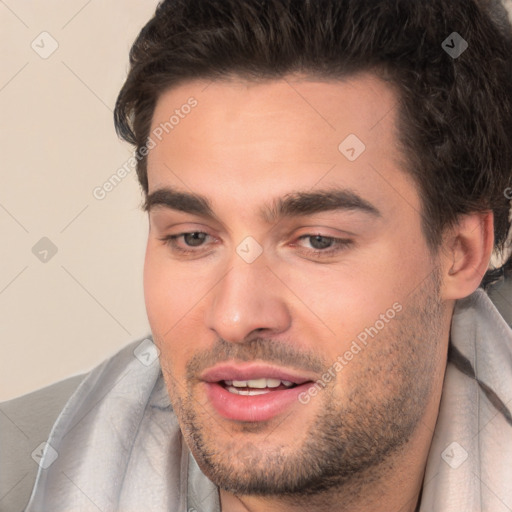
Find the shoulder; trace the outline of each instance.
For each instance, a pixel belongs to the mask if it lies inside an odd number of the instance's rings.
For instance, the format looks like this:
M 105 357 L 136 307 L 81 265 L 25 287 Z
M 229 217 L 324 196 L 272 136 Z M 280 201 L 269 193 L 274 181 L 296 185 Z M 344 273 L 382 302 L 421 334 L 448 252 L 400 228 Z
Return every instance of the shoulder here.
M 79 399 L 99 391 L 109 379 L 116 379 L 125 371 L 128 364 L 136 357 L 145 368 L 159 358 L 150 337 L 133 341 L 105 360 L 89 372 L 72 377 L 14 399 L 0 403 L 0 511 L 5 512 L 20 512 L 25 509 L 31 495 L 39 468 L 38 461 L 41 460 L 43 446 L 47 441 L 54 426 L 65 409 L 72 402 L 74 397 Z
M 28 501 L 38 471 L 37 459 L 38 447 L 47 440 L 52 427 L 66 402 L 87 374 L 81 374 L 64 380 L 14 399 L 0 403 L 0 452 L 2 456 L 2 469 L 0 481 L 0 499 L 1 509 L 7 511 L 21 511 Z

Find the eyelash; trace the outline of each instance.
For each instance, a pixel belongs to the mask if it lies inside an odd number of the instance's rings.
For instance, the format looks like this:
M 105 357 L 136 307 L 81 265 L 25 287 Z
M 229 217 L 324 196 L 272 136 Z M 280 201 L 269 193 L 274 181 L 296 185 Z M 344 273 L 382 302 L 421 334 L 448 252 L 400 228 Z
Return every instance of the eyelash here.
M 317 234 L 315 235 L 309 234 L 299 236 L 298 240 L 310 238 L 319 237 L 331 241 L 334 245 L 326 249 L 306 249 L 306 251 L 309 255 L 323 257 L 327 257 L 339 252 L 352 245 L 353 245 L 353 241 L 349 239 L 344 239 Z M 185 256 L 189 255 L 196 254 L 202 249 L 200 245 L 198 250 L 190 249 L 184 249 L 178 246 L 176 241 L 181 238 L 187 235 L 198 234 L 203 234 L 207 237 L 211 237 L 207 233 L 198 231 L 191 231 L 168 236 L 158 239 L 173 250 Z M 292 246 L 297 246 L 297 244 L 293 242 Z
M 307 234 L 299 237 L 298 240 L 306 239 L 310 238 L 319 237 L 328 240 L 333 243 L 333 246 L 323 250 L 321 249 L 307 249 L 307 252 L 311 255 L 323 257 L 327 257 L 338 253 L 350 246 L 353 245 L 353 241 L 349 239 L 344 239 L 318 234 L 315 235 Z M 295 243 L 291 245 L 295 245 Z
M 206 233 L 198 231 L 192 231 L 190 232 L 186 232 L 174 235 L 169 235 L 163 238 L 159 238 L 165 245 L 169 246 L 172 250 L 184 255 L 190 255 L 198 252 L 198 250 L 188 250 L 178 246 L 176 240 L 183 237 L 187 235 L 196 234 L 203 234 L 207 236 L 211 236 Z

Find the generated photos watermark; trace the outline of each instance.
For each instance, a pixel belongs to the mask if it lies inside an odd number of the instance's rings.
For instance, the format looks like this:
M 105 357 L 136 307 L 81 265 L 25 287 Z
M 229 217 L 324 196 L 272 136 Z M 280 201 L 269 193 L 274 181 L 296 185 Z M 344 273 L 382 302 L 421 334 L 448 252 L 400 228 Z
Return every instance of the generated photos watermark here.
M 147 156 L 151 150 L 155 148 L 162 140 L 165 134 L 168 134 L 178 126 L 183 119 L 190 114 L 193 108 L 197 107 L 198 101 L 194 97 L 190 97 L 179 109 L 175 109 L 174 113 L 170 116 L 168 121 L 161 123 L 153 129 L 145 144 L 141 147 L 114 173 L 101 185 L 94 188 L 92 192 L 94 198 L 101 201 L 111 192 L 136 168 L 137 164 Z
M 320 391 L 326 387 L 328 383 L 335 379 L 337 374 L 343 370 L 353 359 L 367 347 L 370 340 L 374 338 L 402 311 L 403 307 L 399 302 L 395 302 L 384 314 L 380 314 L 379 319 L 375 321 L 373 325 L 364 329 L 352 341 L 349 347 L 343 354 L 339 355 L 329 369 L 312 385 L 305 391 L 299 394 L 298 399 L 301 404 L 308 404 L 312 397 L 316 396 Z

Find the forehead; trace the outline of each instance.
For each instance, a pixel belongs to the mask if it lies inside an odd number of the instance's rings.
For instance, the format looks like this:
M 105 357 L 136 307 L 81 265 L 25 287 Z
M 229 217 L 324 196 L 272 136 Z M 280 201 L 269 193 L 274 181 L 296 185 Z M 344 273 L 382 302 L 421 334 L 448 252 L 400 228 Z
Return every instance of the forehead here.
M 216 201 L 229 200 L 238 183 L 237 197 L 243 197 L 241 204 L 247 205 L 258 197 L 282 195 L 292 190 L 322 188 L 334 185 L 363 192 L 377 203 L 389 201 L 392 196 L 408 196 L 406 202 L 413 202 L 419 210 L 419 202 L 413 182 L 404 171 L 402 154 L 397 145 L 396 111 L 398 98 L 390 86 L 373 75 L 367 74 L 329 82 L 294 76 L 263 82 L 249 82 L 241 79 L 216 81 L 190 81 L 163 93 L 157 103 L 153 116 L 150 136 L 155 144 L 148 156 L 148 179 L 150 192 L 167 185 L 184 190 L 189 188 Z
M 191 137 L 186 128 L 193 118 L 195 139 L 201 138 L 206 142 L 226 142 L 226 136 L 240 130 L 250 130 L 251 135 L 266 139 L 278 132 L 281 145 L 289 142 L 295 145 L 299 137 L 304 136 L 312 142 L 322 139 L 325 143 L 338 142 L 345 132 L 349 131 L 370 143 L 381 139 L 382 134 L 393 134 L 397 97 L 389 85 L 371 74 L 361 74 L 344 80 L 319 81 L 309 77 L 290 76 L 282 79 L 256 82 L 235 78 L 228 80 L 187 82 L 163 93 L 158 100 L 152 119 L 151 133 L 161 131 L 161 135 L 165 140 L 172 133 L 176 145 L 182 142 Z M 291 122 L 299 122 L 291 132 L 280 130 Z M 238 141 L 242 142 L 244 133 L 240 131 Z M 198 103 L 192 108 L 187 107 L 188 103 Z

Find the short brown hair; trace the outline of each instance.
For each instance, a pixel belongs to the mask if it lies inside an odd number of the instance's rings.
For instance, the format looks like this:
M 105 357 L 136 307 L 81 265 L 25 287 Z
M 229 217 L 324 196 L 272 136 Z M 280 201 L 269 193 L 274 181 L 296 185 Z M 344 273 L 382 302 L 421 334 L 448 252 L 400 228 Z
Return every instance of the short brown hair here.
M 161 93 L 187 80 L 224 78 L 231 75 L 253 80 L 278 79 L 295 72 L 322 78 L 335 79 L 363 71 L 370 71 L 390 82 L 399 93 L 400 140 L 408 166 L 407 170 L 414 178 L 421 194 L 424 233 L 430 245 L 436 247 L 445 228 L 453 224 L 459 215 L 476 211 L 493 211 L 495 220 L 495 243 L 502 248 L 510 226 L 508 218 L 510 203 L 505 192 L 512 185 L 512 29 L 500 2 L 468 0 L 164 0 L 157 8 L 155 15 L 142 30 L 130 51 L 130 71 L 115 106 L 115 123 L 118 134 L 140 151 L 146 144 L 156 103 Z M 459 36 L 468 43 L 467 50 L 455 57 L 442 48 L 443 40 L 451 47 Z M 137 174 L 144 193 L 148 192 L 147 157 L 139 158 Z

